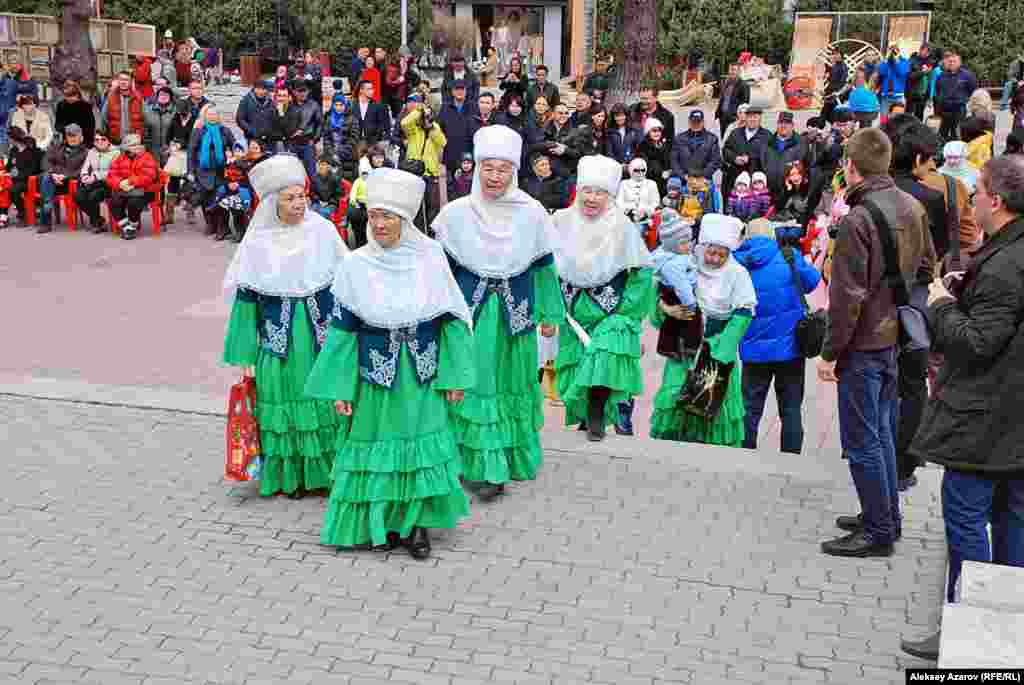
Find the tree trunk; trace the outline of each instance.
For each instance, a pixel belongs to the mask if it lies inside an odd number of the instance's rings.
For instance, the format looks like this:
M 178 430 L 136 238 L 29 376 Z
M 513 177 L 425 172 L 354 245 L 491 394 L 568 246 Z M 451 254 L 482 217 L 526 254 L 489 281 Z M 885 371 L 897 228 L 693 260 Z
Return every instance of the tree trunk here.
M 623 0 L 623 49 L 612 91 L 617 100 L 624 101 L 638 93 L 642 85 L 653 78 L 655 73 L 658 7 L 656 0 Z

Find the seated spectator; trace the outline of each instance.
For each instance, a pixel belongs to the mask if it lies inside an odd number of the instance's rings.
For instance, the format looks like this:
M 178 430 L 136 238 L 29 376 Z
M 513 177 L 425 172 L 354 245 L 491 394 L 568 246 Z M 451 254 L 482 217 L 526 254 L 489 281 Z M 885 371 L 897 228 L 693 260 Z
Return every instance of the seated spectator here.
M 11 126 L 7 132 L 10 145 L 4 170 L 0 176 L 10 181 L 7 191 L 9 195 L 9 202 L 6 207 L 0 207 L 0 227 L 7 226 L 9 206 L 16 206 L 22 223 L 28 222 L 25 212 L 24 197 L 28 189 L 28 181 L 30 177 L 39 175 L 42 171 L 43 151 L 36 146 L 35 141 L 20 128 Z
M 314 177 L 310 179 L 310 209 L 326 219 L 331 220 L 337 210 L 341 200 L 341 182 L 332 167 L 332 160 L 323 154 L 317 162 L 317 172 Z
M 212 204 L 207 210 L 207 217 L 214 222 L 215 239 L 219 241 L 231 237 L 233 242 L 239 243 L 244 235 L 252 205 L 252 192 L 244 183 L 245 173 L 240 165 L 233 163 L 225 168 L 224 181 L 218 188 Z
M 80 173 L 78 186 L 75 196 L 75 203 L 89 218 L 92 231 L 96 233 L 103 233 L 108 228 L 100 210 L 102 203 L 109 198 L 110 194 L 106 179 L 115 160 L 121 154 L 119 149 L 112 146 L 106 132 L 97 130 L 94 134 L 94 146 L 88 153 Z
M 40 223 L 36 233 L 42 234 L 52 232 L 55 218 L 54 207 L 54 197 L 67 195 L 72 180 L 77 179 L 89 152 L 84 143 L 84 135 L 81 127 L 76 124 L 69 124 L 66 128 L 61 140 L 55 140 L 46 154 L 47 171 L 39 177 L 39 191 L 41 196 Z
M 48 150 L 54 139 L 55 133 L 48 115 L 38 109 L 38 99 L 33 95 L 20 95 L 17 100 L 17 108 L 10 116 L 9 126 L 19 128 L 35 141 L 37 147 L 41 150 Z
M 160 174 L 157 162 L 146 150 L 139 135 L 130 133 L 122 142 L 122 154 L 115 159 L 107 176 L 107 184 L 111 191 L 109 206 L 113 220 L 118 223 L 123 240 L 131 240 L 136 238 L 140 227 L 142 211 L 154 200 L 155 194 L 160 188 Z
M 448 196 L 449 202 L 469 195 L 471 191 L 475 169 L 475 165 L 474 158 L 472 153 L 467 152 L 463 156 L 459 167 L 449 181 Z
M 692 224 L 699 223 L 704 214 L 712 211 L 712 193 L 708 180 L 704 175 L 704 166 L 698 163 L 694 163 L 687 169 L 687 180 L 686 187 L 682 195 L 682 210 L 680 214 L 684 220 Z
M 542 204 L 547 211 L 551 214 L 560 209 L 566 208 L 569 204 L 568 197 L 568 185 L 565 178 L 554 173 L 550 159 L 545 154 L 537 154 L 533 157 L 531 165 L 533 176 L 528 180 L 526 188 L 528 194 Z

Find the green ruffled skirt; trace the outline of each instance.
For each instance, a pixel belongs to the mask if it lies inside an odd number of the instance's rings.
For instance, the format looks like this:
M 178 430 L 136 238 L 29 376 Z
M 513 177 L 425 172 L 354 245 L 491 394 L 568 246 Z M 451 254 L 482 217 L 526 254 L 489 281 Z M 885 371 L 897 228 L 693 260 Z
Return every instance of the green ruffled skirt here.
M 485 302 L 474 326 L 473 339 L 477 364 L 477 382 L 472 391 L 466 391 L 465 401 L 451 406 L 454 428 L 462 459 L 462 472 L 465 480 L 473 482 L 507 483 L 511 480 L 531 480 L 535 478 L 543 460 L 539 436 L 544 421 L 541 389 L 537 377 L 538 362 L 536 331 L 514 337 L 509 333 L 499 306 L 499 298 L 492 295 Z
M 679 406 L 677 400 L 686 380 L 690 362 L 666 359 L 661 386 L 654 398 L 650 438 L 735 447 L 742 447 L 745 433 L 744 419 L 745 413 L 742 395 L 741 368 L 739 362 L 735 365 L 730 376 L 725 400 L 717 417 L 710 423 L 700 417 L 684 412 Z

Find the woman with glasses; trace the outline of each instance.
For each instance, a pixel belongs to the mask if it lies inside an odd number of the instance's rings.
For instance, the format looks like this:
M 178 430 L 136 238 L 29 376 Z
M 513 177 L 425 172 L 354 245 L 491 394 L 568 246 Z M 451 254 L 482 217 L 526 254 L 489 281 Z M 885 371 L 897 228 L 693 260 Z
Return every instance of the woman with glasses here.
M 224 279 L 224 292 L 234 302 L 223 352 L 224 363 L 241 368 L 242 376 L 255 378 L 257 389 L 256 414 L 263 460 L 259 494 L 269 496 L 282 493 L 296 499 L 308 493 L 326 494 L 330 485 L 336 434 L 341 421 L 331 402 L 310 399 L 304 395 L 304 385 L 325 340 L 334 302 L 330 291 L 340 256 L 348 251 L 332 223 L 307 209 L 305 184 L 307 179 L 303 163 L 293 155 L 279 154 L 255 165 L 249 173 L 250 183 L 261 200 Z

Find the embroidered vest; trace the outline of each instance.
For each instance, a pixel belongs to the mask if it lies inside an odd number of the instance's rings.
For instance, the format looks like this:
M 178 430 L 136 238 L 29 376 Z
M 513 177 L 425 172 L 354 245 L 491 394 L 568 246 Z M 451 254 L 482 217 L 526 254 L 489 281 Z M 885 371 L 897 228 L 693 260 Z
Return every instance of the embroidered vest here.
M 613 314 L 621 302 L 630 271 L 628 269 L 620 272 L 604 285 L 591 288 L 578 288 L 565 281 L 560 279 L 562 292 L 567 311 L 571 312 L 575 300 L 581 292 L 586 292 L 597 305 L 607 314 Z
M 332 325 L 342 330 L 357 334 L 360 376 L 369 383 L 390 389 L 396 380 L 400 354 L 404 344 L 413 358 L 417 379 L 421 385 L 429 382 L 436 377 L 439 353 L 441 323 L 452 318 L 450 314 L 443 314 L 431 320 L 414 326 L 392 329 L 369 326 L 349 310 L 335 302 L 332 319 Z
M 553 256 L 549 254 L 535 260 L 529 268 L 519 275 L 509 278 L 490 278 L 482 277 L 465 268 L 449 256 L 449 261 L 454 277 L 464 296 L 475 321 L 477 316 L 488 296 L 493 293 L 502 299 L 505 316 L 505 323 L 511 335 L 516 336 L 524 334 L 534 329 L 533 310 L 535 297 L 533 279 L 534 269 L 553 264 Z
M 264 295 L 251 290 L 238 288 L 238 297 L 241 301 L 258 303 L 260 317 L 259 335 L 261 347 L 269 353 L 281 359 L 286 359 L 291 336 L 293 309 L 294 298 Z M 317 353 L 324 343 L 333 305 L 333 297 L 328 286 L 304 299 L 308 318 L 315 334 L 315 348 Z

